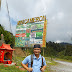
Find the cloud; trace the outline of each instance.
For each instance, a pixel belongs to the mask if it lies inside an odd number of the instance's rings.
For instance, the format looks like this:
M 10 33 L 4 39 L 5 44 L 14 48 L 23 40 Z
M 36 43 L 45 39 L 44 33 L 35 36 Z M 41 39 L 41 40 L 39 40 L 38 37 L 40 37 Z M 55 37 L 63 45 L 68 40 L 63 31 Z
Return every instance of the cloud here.
M 42 15 L 45 15 L 45 13 L 48 21 L 47 28 L 46 42 L 47 41 L 52 41 L 56 42 L 58 40 L 60 41 L 71 42 L 69 35 L 72 31 L 72 7 L 71 9 L 72 5 L 72 0 L 7 0 L 9 12 L 10 17 L 11 25 L 12 28 L 10 30 L 10 25 L 9 21 L 8 14 L 6 6 L 6 0 L 2 0 L 2 4 L 1 8 L 2 6 L 0 13 L 0 23 L 4 26 L 6 30 L 10 31 L 12 29 L 13 34 L 15 35 L 15 30 L 17 21 L 26 19 L 34 17 L 38 17 Z
M 70 40 L 71 42 L 72 40 L 72 32 L 67 32 L 68 36 Z
M 14 36 L 15 36 L 16 32 L 16 25 L 11 25 L 11 29 Z
M 7 17 L 3 16 L 2 15 L 0 19 L 0 23 L 3 27 L 4 26 L 5 29 L 9 31 L 10 31 L 9 19 Z
M 64 17 L 64 13 L 63 12 L 59 12 L 57 15 L 58 20 L 59 19 L 62 19 Z
M 11 24 L 11 28 L 10 28 L 9 18 L 7 16 L 2 16 L 0 17 L 0 23 L 5 28 L 5 30 L 10 31 L 11 32 L 11 30 L 14 35 L 15 35 L 15 29 L 16 29 L 16 25 L 15 24 L 16 22 L 11 19 L 13 24 Z M 13 25 L 14 24 L 14 25 Z
M 58 40 L 54 43 L 61 43 L 63 41 Z
M 52 20 L 55 20 L 56 17 L 54 16 L 53 15 Z

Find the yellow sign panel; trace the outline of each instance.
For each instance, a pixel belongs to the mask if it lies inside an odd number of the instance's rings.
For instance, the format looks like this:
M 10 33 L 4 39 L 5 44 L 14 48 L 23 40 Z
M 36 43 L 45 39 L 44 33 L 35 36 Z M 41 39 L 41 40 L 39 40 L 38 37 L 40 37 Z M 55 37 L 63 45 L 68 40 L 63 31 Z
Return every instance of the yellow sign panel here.
M 43 42 L 42 47 L 46 47 L 46 31 L 47 23 L 47 19 L 44 23 L 43 35 Z
M 39 16 L 41 17 L 36 17 L 28 19 L 22 20 L 17 22 L 17 25 L 30 23 L 42 21 L 45 21 L 46 17 L 44 16 Z

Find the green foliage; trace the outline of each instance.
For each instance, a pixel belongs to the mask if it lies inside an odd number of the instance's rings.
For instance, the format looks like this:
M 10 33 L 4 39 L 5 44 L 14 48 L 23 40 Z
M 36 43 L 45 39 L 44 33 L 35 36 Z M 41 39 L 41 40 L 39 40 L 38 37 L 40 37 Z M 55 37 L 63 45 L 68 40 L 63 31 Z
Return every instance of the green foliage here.
M 4 36 L 4 39 L 6 44 L 10 44 L 12 48 L 13 47 L 14 47 L 15 42 L 15 38 L 11 32 L 10 34 L 10 32 L 5 30 L 3 26 L 0 25 L 0 40 L 1 38 L 1 34 L 5 35 Z
M 49 56 L 52 58 L 53 57 L 57 57 L 62 59 L 71 60 L 72 60 L 72 44 L 62 44 L 56 43 L 49 41 L 51 42 L 46 43 L 45 54 L 46 57 Z
M 57 58 L 67 60 L 72 62 L 72 56 L 66 56 L 62 55 Z
M 72 45 L 67 45 L 65 51 L 65 56 L 72 56 Z
M 62 59 L 71 60 L 72 62 L 72 57 L 70 56 L 64 56 L 64 58 Z

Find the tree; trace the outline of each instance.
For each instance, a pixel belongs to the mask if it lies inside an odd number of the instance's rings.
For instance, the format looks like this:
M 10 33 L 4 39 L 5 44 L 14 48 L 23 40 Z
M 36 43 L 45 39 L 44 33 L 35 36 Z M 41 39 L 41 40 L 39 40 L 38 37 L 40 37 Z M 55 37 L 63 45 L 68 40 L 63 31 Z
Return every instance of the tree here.
M 3 26 L 2 27 L 0 23 L 0 35 L 3 34 L 4 35 L 4 39 L 6 44 L 10 44 L 12 48 L 13 47 L 14 47 L 15 42 L 15 38 L 11 32 L 10 34 L 10 32 L 5 30 Z M 1 35 L 0 38 L 1 40 Z

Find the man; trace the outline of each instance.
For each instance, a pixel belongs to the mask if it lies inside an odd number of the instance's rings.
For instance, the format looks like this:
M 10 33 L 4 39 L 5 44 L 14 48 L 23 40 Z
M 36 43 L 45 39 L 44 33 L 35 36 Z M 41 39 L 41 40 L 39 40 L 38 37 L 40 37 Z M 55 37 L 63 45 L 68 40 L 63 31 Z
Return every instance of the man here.
M 27 71 L 32 72 L 44 72 L 44 71 L 46 67 L 46 62 L 44 57 L 41 56 L 40 51 L 41 53 L 41 48 L 39 44 L 35 44 L 34 46 L 33 53 L 34 51 L 33 58 L 33 64 L 31 68 L 31 55 L 27 56 L 22 62 L 21 64 Z M 28 68 L 26 65 L 28 62 Z M 43 67 L 41 69 L 42 64 L 43 63 Z M 42 57 L 43 58 L 43 62 L 42 59 Z

